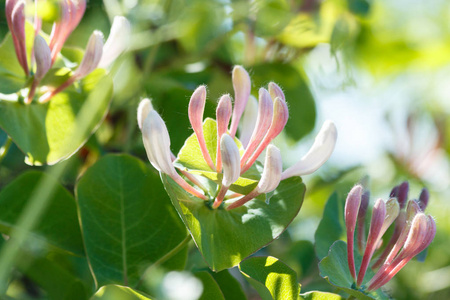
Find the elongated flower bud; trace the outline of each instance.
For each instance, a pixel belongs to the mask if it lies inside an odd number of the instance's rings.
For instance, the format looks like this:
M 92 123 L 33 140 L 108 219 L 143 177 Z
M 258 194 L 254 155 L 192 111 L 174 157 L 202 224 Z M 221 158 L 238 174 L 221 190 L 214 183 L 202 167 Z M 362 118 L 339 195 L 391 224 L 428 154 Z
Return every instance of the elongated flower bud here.
M 216 110 L 217 126 L 217 143 L 216 160 L 217 172 L 221 172 L 222 168 L 222 164 L 220 148 L 221 140 L 222 135 L 226 133 L 231 116 L 232 110 L 232 106 L 231 99 L 229 95 L 223 95 L 220 99 Z
M 138 107 L 137 116 L 137 120 L 139 128 L 140 129 L 142 130 L 143 125 L 144 121 L 148 115 L 150 111 L 154 110 L 150 99 L 146 98 L 140 102 L 140 103 Z
M 74 73 L 73 78 L 80 79 L 86 76 L 90 73 L 97 68 L 99 62 L 102 56 L 103 46 L 103 34 L 99 31 L 95 30 L 91 36 L 86 47 L 86 50 L 82 60 L 79 66 Z
M 337 137 L 337 131 L 336 127 L 332 121 L 326 121 L 323 125 L 317 136 L 313 144 L 308 153 L 303 156 L 300 161 L 295 164 L 283 172 L 282 179 L 285 179 L 294 176 L 298 176 L 310 174 L 317 170 L 321 166 L 326 162 L 331 155 L 334 149 L 336 143 Z
M 117 57 L 125 51 L 129 44 L 130 37 L 131 33 L 131 26 L 129 22 L 125 17 L 121 16 L 115 16 L 108 38 L 103 48 L 103 54 L 99 66 L 101 68 L 105 68 L 109 66 Z
M 230 129 L 230 135 L 234 138 L 240 119 L 245 108 L 250 95 L 251 87 L 251 83 L 250 78 L 247 72 L 243 67 L 239 66 L 235 66 L 232 73 L 232 78 L 233 86 L 235 93 L 235 101 L 231 124 Z
M 270 144 L 267 148 L 266 153 L 264 168 L 261 178 L 256 188 L 259 194 L 268 193 L 274 190 L 279 184 L 281 178 L 282 168 L 282 159 L 280 150 L 274 145 Z
M 386 216 L 380 233 L 379 240 L 381 237 L 398 216 L 400 211 L 400 206 L 396 198 L 390 198 L 386 203 Z
M 239 139 L 244 147 L 246 149 L 249 142 L 256 125 L 258 116 L 258 101 L 254 96 L 250 95 L 249 100 L 244 111 L 242 119 L 239 129 L 240 131 Z
M 345 221 L 347 236 L 347 254 L 349 269 L 352 276 L 355 281 L 356 278 L 356 273 L 354 257 L 354 233 L 358 214 L 361 203 L 361 199 L 363 188 L 361 185 L 356 185 L 358 186 L 353 187 L 346 199 L 345 208 Z
M 259 94 L 259 100 L 258 113 L 256 123 L 249 142 L 241 159 L 241 168 L 243 168 L 248 159 L 253 154 L 263 138 L 267 133 L 273 119 L 273 107 L 274 105 L 269 93 L 266 89 L 260 87 Z
M 26 41 L 25 34 L 25 1 L 7 1 L 5 5 L 7 20 L 12 36 L 16 54 L 19 62 L 25 73 L 28 77 L 29 72 L 26 47 L 25 42 Z
M 365 220 L 367 213 L 367 209 L 369 204 L 370 196 L 370 191 L 366 191 L 362 194 L 361 199 L 361 203 L 358 214 L 357 223 L 357 237 L 358 249 L 361 254 L 363 250 L 365 243 Z
M 377 245 L 386 214 L 386 206 L 382 199 L 378 199 L 374 206 L 372 213 L 372 217 L 366 247 L 361 264 L 357 279 L 357 287 L 361 286 L 369 264 Z
M 223 171 L 223 177 L 222 184 L 227 187 L 228 187 L 232 184 L 239 178 L 240 174 L 240 155 L 239 150 L 234 140 L 227 134 L 223 134 L 221 140 L 221 151 Z
M 289 117 L 289 114 L 287 106 L 285 102 L 279 98 L 276 98 L 274 102 L 273 116 L 271 124 L 266 134 L 261 142 L 252 155 L 241 170 L 242 174 L 247 171 L 256 160 L 262 152 L 275 137 L 279 135 L 284 128 L 286 124 Z M 282 175 L 282 180 L 284 179 Z
M 216 169 L 209 153 L 207 149 L 202 126 L 204 109 L 205 105 L 206 97 L 206 90 L 205 86 L 199 86 L 192 95 L 189 103 L 188 114 L 191 125 L 196 135 L 201 151 L 206 162 L 211 169 L 215 171 Z
M 34 45 L 34 52 L 36 64 L 35 80 L 40 81 L 46 74 L 50 68 L 51 66 L 51 52 L 44 38 L 39 35 L 38 34 L 35 38 Z
M 285 96 L 282 90 L 276 83 L 272 82 L 270 82 L 268 86 L 268 88 L 270 95 L 274 101 L 277 97 L 278 97 L 284 101 L 286 101 Z
M 429 196 L 429 192 L 427 188 L 423 188 L 420 194 L 419 199 L 419 205 L 421 210 L 424 212 L 428 204 L 430 195 Z

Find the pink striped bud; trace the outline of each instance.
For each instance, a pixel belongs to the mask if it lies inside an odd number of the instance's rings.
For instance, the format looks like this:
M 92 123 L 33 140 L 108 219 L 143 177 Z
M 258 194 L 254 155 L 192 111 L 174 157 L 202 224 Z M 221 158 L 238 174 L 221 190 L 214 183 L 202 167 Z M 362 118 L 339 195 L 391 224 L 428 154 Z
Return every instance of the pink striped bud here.
M 220 149 L 221 139 L 222 135 L 227 132 L 228 126 L 231 116 L 232 110 L 232 106 L 231 99 L 229 95 L 223 95 L 220 99 L 216 110 L 217 126 L 217 143 L 216 160 L 217 172 L 221 172 L 222 168 L 221 154 Z
M 362 283 L 371 259 L 376 248 L 379 240 L 380 232 L 381 232 L 386 214 L 386 205 L 382 199 L 378 199 L 375 204 L 372 213 L 372 217 L 366 247 L 361 264 L 357 279 L 357 286 L 360 287 Z
M 282 167 L 282 159 L 280 150 L 274 145 L 270 144 L 267 148 L 266 153 L 264 168 L 261 178 L 256 188 L 256 189 L 259 194 L 268 193 L 274 190 L 278 186 L 281 179 Z
M 249 100 L 244 111 L 242 119 L 239 129 L 240 131 L 239 139 L 244 148 L 246 149 L 256 125 L 258 116 L 258 101 L 254 96 L 250 95 Z
M 243 113 L 250 95 L 251 89 L 251 83 L 249 75 L 243 67 L 239 66 L 235 66 L 232 72 L 232 78 L 233 86 L 235 93 L 235 101 L 231 124 L 230 129 L 230 135 L 234 138 L 241 117 Z
M 142 130 L 143 125 L 144 121 L 148 115 L 150 111 L 154 110 L 150 99 L 146 98 L 140 102 L 140 103 L 138 107 L 137 116 L 137 120 L 139 128 L 140 129 Z
M 188 113 L 190 122 L 193 129 L 196 135 L 203 156 L 206 162 L 211 169 L 215 171 L 216 169 L 209 153 L 207 149 L 202 127 L 204 110 L 206 98 L 206 86 L 199 86 L 194 92 L 191 97 L 189 104 Z
M 28 76 L 29 72 L 26 47 L 25 43 L 26 39 L 25 34 L 25 1 L 22 0 L 18 1 L 10 0 L 5 2 L 5 9 L 8 25 L 12 36 L 16 54 L 18 60 L 26 75 Z
M 353 187 L 346 199 L 345 208 L 345 221 L 347 236 L 347 254 L 349 269 L 353 279 L 356 279 L 356 273 L 354 257 L 354 233 L 358 214 L 361 203 L 361 199 L 363 188 L 361 185 L 356 185 L 358 186 Z
M 46 74 L 50 68 L 51 66 L 51 54 L 50 49 L 47 44 L 44 38 L 39 35 L 38 34 L 35 38 L 34 45 L 34 53 L 36 64 L 35 80 L 40 81 Z
M 265 88 L 260 88 L 259 93 L 259 100 L 258 113 L 256 123 L 249 142 L 241 159 L 241 168 L 243 168 L 245 164 L 250 157 L 255 151 L 257 147 L 266 134 L 271 124 L 273 117 L 273 101 L 271 100 L 269 92 Z
M 270 82 L 268 86 L 268 89 L 271 97 L 274 101 L 277 97 L 285 101 L 286 101 L 285 96 L 282 90 L 276 83 L 272 82 Z
M 241 170 L 241 174 L 245 173 L 253 164 L 262 152 L 275 137 L 279 135 L 284 128 L 286 124 L 289 117 L 289 114 L 287 106 L 285 102 L 279 98 L 276 98 L 274 102 L 273 111 L 273 116 L 271 124 L 266 134 L 261 142 L 255 151 L 249 159 L 245 164 L 243 169 Z
M 113 21 L 109 36 L 103 48 L 103 54 L 99 66 L 101 68 L 106 68 L 121 54 L 125 51 L 129 44 L 130 37 L 131 33 L 131 26 L 129 22 L 125 17 L 121 16 L 116 16 Z
M 317 136 L 313 144 L 308 153 L 303 156 L 300 161 L 295 164 L 283 172 L 282 179 L 285 179 L 294 176 L 300 176 L 310 174 L 314 172 L 326 162 L 331 155 L 334 149 L 336 143 L 337 137 L 337 131 L 336 127 L 332 121 L 326 121 L 323 125 Z
M 92 34 L 87 44 L 85 53 L 81 62 L 78 68 L 74 71 L 73 77 L 77 80 L 82 78 L 86 76 L 96 69 L 99 63 L 102 56 L 103 48 L 103 34 L 99 31 L 95 30 Z

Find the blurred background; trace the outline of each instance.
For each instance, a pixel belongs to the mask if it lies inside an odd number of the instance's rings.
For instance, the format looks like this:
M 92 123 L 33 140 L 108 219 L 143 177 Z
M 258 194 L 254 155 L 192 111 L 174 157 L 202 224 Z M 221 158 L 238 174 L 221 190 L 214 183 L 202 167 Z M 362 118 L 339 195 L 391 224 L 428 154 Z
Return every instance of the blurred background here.
M 412 261 L 385 288 L 395 299 L 450 299 L 450 202 L 450 138 L 450 2 L 445 0 L 260 0 L 252 1 L 218 0 L 90 0 L 81 24 L 68 39 L 70 46 L 84 48 L 92 30 L 99 29 L 107 36 L 113 18 L 117 15 L 126 16 L 133 25 L 127 52 L 114 63 L 112 70 L 115 91 L 108 116 L 96 133 L 74 157 L 72 166 L 61 180 L 72 191 L 78 175 L 105 153 L 125 152 L 147 160 L 136 121 L 136 107 L 142 98 L 149 97 L 166 122 L 171 136 L 173 153 L 177 153 L 190 133 L 187 106 L 191 93 L 200 84 L 208 85 L 208 100 L 205 116 L 214 117 L 215 106 L 221 94 L 232 93 L 231 70 L 235 64 L 243 65 L 250 73 L 252 80 L 252 94 L 257 95 L 258 88 L 273 80 L 284 89 L 291 115 L 285 133 L 274 142 L 281 148 L 285 165 L 289 166 L 306 153 L 321 125 L 327 119 L 333 120 L 338 128 L 338 141 L 332 158 L 316 173 L 305 177 L 307 193 L 303 208 L 286 233 L 263 251 L 283 260 L 298 272 L 303 292 L 316 289 L 334 291 L 319 275 L 313 247 L 314 233 L 322 216 L 325 203 L 335 190 L 343 198 L 355 183 L 366 176 L 373 200 L 380 197 L 386 200 L 392 187 L 406 180 L 410 181 L 410 198 L 417 198 L 422 187 L 430 189 L 431 197 L 427 212 L 435 217 L 438 230 L 425 262 Z M 35 271 L 18 267 L 10 287 L 18 299 L 48 299 L 45 288 L 39 285 L 38 274 L 42 271 L 37 264 Z M 0 186 L 4 186 L 28 167 L 23 161 L 23 154 L 14 146 L 5 158 L 0 169 Z M 46 252 L 46 259 L 89 282 L 89 270 L 81 258 L 67 258 L 63 254 Z M 56 1 L 39 1 L 39 11 L 44 20 L 43 30 L 49 34 L 52 21 L 59 15 Z M 4 37 L 8 30 L 4 14 L 4 1 L 1 1 L 0 38 Z M 187 266 L 203 263 L 193 248 Z M 39 246 L 31 244 L 23 251 L 38 253 Z M 5 134 L 1 131 L 0 142 L 5 141 Z

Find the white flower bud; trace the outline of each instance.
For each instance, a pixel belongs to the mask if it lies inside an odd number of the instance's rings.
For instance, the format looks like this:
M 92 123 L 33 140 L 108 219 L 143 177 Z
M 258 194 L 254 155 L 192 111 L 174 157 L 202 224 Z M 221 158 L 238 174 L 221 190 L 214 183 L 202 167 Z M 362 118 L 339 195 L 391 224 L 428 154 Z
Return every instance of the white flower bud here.
M 223 134 L 221 140 L 221 152 L 223 173 L 223 177 L 222 184 L 227 187 L 231 186 L 240 176 L 240 155 L 239 150 L 233 138 L 227 134 Z
M 125 17 L 121 16 L 116 16 L 113 21 L 109 36 L 103 48 L 103 53 L 102 57 L 98 66 L 101 68 L 105 68 L 109 66 L 116 58 L 126 50 L 129 44 L 131 32 L 131 26 L 129 22 Z
M 267 193 L 273 191 L 278 185 L 281 179 L 282 167 L 282 159 L 280 151 L 276 146 L 271 144 L 267 147 L 264 168 L 261 178 L 258 184 L 256 190 L 257 188 L 258 193 Z
M 154 110 L 150 99 L 146 98 L 145 97 L 140 103 L 138 107 L 137 116 L 137 120 L 139 128 L 140 129 L 142 130 L 143 124 L 150 111 Z
M 35 80 L 36 80 L 40 81 L 45 75 L 47 73 L 51 66 L 51 53 L 50 49 L 45 40 L 42 36 L 38 35 L 35 37 L 34 46 L 34 52 L 36 64 Z
M 103 35 L 101 32 L 96 30 L 92 34 L 87 44 L 85 53 L 81 62 L 79 66 L 73 75 L 74 78 L 79 79 L 83 78 L 96 69 L 99 63 L 102 56 L 103 48 Z

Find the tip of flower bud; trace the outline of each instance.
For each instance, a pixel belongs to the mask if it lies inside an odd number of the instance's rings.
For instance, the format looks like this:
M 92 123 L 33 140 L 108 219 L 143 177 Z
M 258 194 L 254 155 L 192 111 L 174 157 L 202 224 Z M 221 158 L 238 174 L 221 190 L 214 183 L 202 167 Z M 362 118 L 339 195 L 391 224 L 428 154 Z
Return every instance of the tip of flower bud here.
M 277 97 L 285 101 L 286 101 L 285 96 L 282 90 L 276 83 L 272 82 L 270 82 L 268 86 L 268 89 L 271 97 L 274 101 Z
M 386 214 L 382 229 L 381 232 L 381 236 L 385 232 L 398 216 L 400 211 L 400 206 L 396 198 L 390 198 L 386 203 Z
M 131 33 L 131 26 L 129 22 L 125 17 L 121 16 L 116 16 L 113 21 L 111 28 L 110 33 L 106 42 L 103 48 L 103 54 L 99 66 L 101 68 L 105 68 L 109 66 L 116 58 L 126 50 L 129 44 L 130 37 Z
M 227 134 L 223 134 L 220 141 L 220 147 L 222 163 L 223 173 L 223 177 L 222 184 L 227 187 L 234 183 L 240 176 L 240 155 L 239 150 L 234 140 L 231 136 Z
M 310 174 L 314 172 L 326 162 L 329 158 L 334 150 L 337 139 L 337 129 L 332 121 L 326 121 L 323 125 L 316 138 L 312 146 L 308 152 L 303 156 L 299 162 L 295 164 L 291 167 L 284 171 L 282 177 L 283 179 L 294 176 L 298 176 Z
M 281 179 L 282 167 L 282 159 L 280 150 L 274 145 L 270 144 L 267 148 L 266 153 L 264 168 L 261 178 L 257 186 L 257 191 L 261 194 L 270 192 L 274 190 L 278 185 Z
M 92 33 L 87 45 L 85 53 L 81 62 L 79 66 L 73 75 L 76 79 L 80 79 L 86 76 L 94 70 L 96 69 L 99 63 L 102 56 L 103 50 L 103 35 L 100 31 L 96 30 Z
M 139 128 L 140 129 L 142 130 L 143 125 L 144 121 L 148 115 L 150 111 L 154 110 L 150 99 L 146 98 L 139 103 L 139 104 L 137 112 L 137 120 Z
M 409 183 L 406 181 L 402 183 L 399 186 L 398 192 L 397 199 L 400 205 L 400 208 L 404 208 L 406 204 L 408 196 L 409 188 Z
M 38 35 L 36 35 L 34 43 L 34 52 L 36 64 L 36 69 L 35 76 L 36 80 L 40 81 L 45 75 L 47 73 L 51 66 L 51 51 L 45 40 L 42 36 Z
M 346 199 L 345 208 L 345 219 L 347 230 L 353 232 L 355 227 L 357 218 L 359 211 L 361 203 L 362 194 L 364 189 L 361 185 L 355 185 L 351 190 L 348 195 Z
M 235 103 L 233 112 L 232 121 L 230 128 L 230 133 L 233 138 L 236 133 L 239 122 L 242 115 L 246 106 L 251 90 L 251 84 L 250 77 L 246 70 L 241 66 L 236 65 L 233 69 L 232 74 L 232 78 L 233 86 L 235 93 Z
M 428 190 L 427 188 L 423 188 L 420 194 L 419 199 L 419 205 L 421 210 L 424 212 L 428 204 L 430 195 Z
M 203 116 L 206 99 L 206 87 L 203 85 L 197 88 L 193 93 L 190 99 L 188 110 L 189 119 L 194 130 L 198 128 L 201 128 L 203 119 Z
M 407 205 L 406 212 L 406 220 L 410 222 L 412 222 L 413 218 L 421 211 L 419 204 L 414 200 L 409 200 Z

